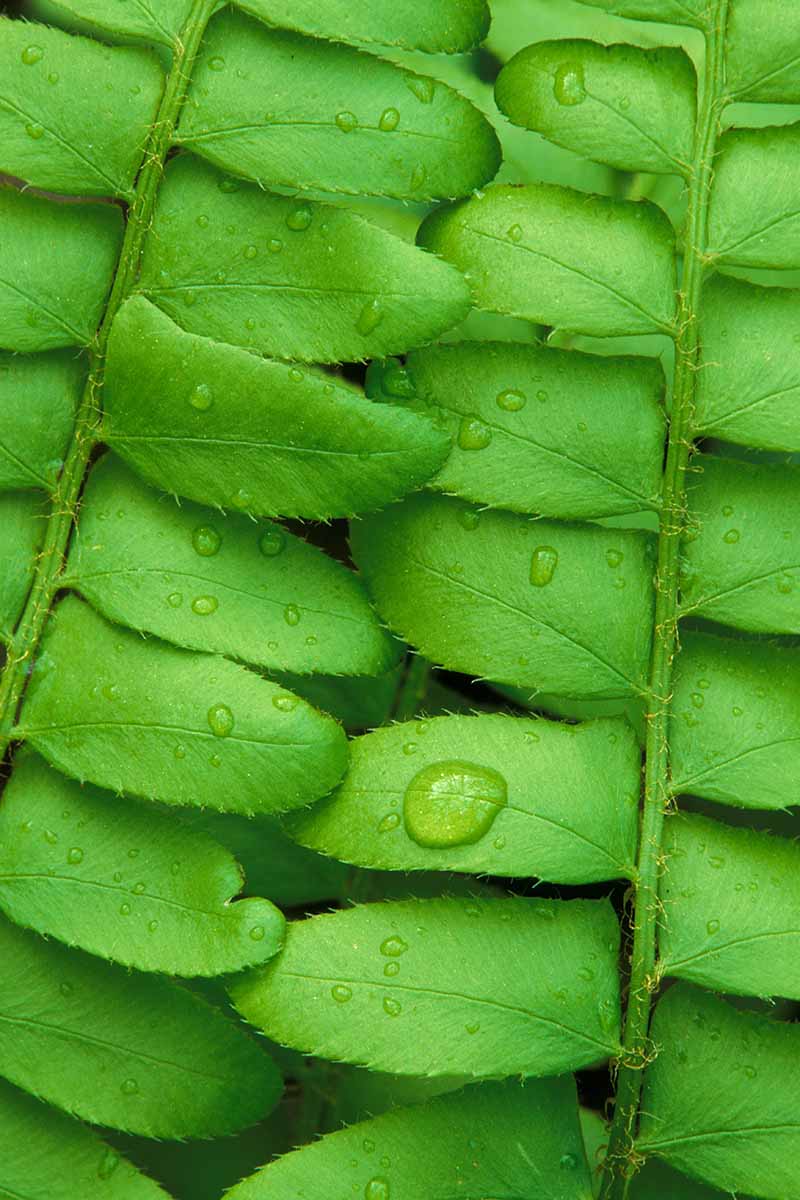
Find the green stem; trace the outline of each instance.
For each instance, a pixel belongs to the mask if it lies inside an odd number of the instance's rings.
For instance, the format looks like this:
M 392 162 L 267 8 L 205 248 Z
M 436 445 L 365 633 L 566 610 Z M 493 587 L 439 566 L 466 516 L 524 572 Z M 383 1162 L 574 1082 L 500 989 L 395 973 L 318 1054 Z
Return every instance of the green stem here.
M 120 307 L 135 286 L 144 245 L 150 226 L 166 155 L 173 142 L 175 126 L 188 88 L 192 68 L 216 0 L 196 0 L 175 45 L 172 67 L 166 79 L 160 106 L 146 145 L 111 292 L 90 353 L 89 372 L 76 414 L 72 439 L 63 468 L 51 498 L 50 511 L 32 585 L 8 652 L 0 687 L 0 753 L 4 753 L 13 733 L 13 728 L 25 685 L 58 588 L 89 460 L 98 438 L 105 358 L 111 326 Z
M 654 639 L 649 681 L 644 790 L 636 883 L 629 993 L 612 1124 L 600 1200 L 624 1200 L 636 1159 L 634 1147 L 644 1068 L 654 1052 L 648 1034 L 652 996 L 660 981 L 655 957 L 659 911 L 658 882 L 663 863 L 662 842 L 664 816 L 670 797 L 668 729 L 672 668 L 677 648 L 679 551 L 685 519 L 685 479 L 692 447 L 695 378 L 699 343 L 698 312 L 706 260 L 708 205 L 721 112 L 727 102 L 723 93 L 725 32 L 729 0 L 716 0 L 713 26 L 707 32 L 704 88 L 698 117 L 684 245 L 671 416 L 658 547 Z

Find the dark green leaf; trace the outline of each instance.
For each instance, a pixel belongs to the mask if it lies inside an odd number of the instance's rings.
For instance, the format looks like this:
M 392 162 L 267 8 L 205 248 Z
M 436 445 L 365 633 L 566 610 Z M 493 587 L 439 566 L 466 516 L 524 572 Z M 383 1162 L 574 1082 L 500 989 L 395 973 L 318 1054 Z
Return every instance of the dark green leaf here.
M 32 185 L 61 193 L 131 198 L 133 183 L 151 124 L 155 117 L 163 84 L 163 74 L 155 58 L 138 49 L 105 47 L 90 39 L 80 38 L 40 25 L 34 29 L 23 21 L 0 18 L 0 147 L 0 168 Z
M 688 985 L 679 985 L 666 993 L 657 1007 L 651 1035 L 661 1049 L 646 1072 L 638 1150 L 660 1156 L 681 1170 L 728 1192 L 746 1191 L 757 1196 L 795 1200 L 800 1194 L 796 1165 L 800 1147 L 798 1075 L 788 1068 L 800 1051 L 800 1027 L 781 1023 L 752 1012 L 738 1011 L 721 1000 Z
M 578 726 L 492 714 L 473 716 L 445 716 L 382 728 L 350 743 L 350 765 L 344 781 L 328 799 L 289 818 L 286 827 L 303 845 L 363 866 L 408 870 L 430 869 L 481 872 L 502 876 L 536 876 L 563 883 L 587 882 L 632 875 L 637 833 L 640 754 L 633 732 L 625 721 L 606 720 Z
M 797 197 L 800 186 L 800 124 L 779 127 L 730 130 L 720 140 L 710 204 L 708 257 L 721 263 L 739 266 L 790 269 L 800 268 L 800 211 L 797 207 Z
M 231 855 L 202 832 L 189 832 L 170 814 L 67 780 L 36 756 L 25 755 L 16 764 L 0 808 L 0 908 L 17 923 L 133 968 L 185 976 L 229 973 L 266 960 L 281 947 L 285 920 L 270 902 L 256 898 L 230 903 L 242 886 L 243 874 Z
M 63 458 L 72 429 L 74 413 L 85 374 L 85 364 L 71 351 L 25 356 L 0 353 L 0 383 L 2 387 L 2 406 L 0 410 L 0 491 L 18 488 L 51 488 L 63 463 Z
M 800 633 L 800 522 L 800 468 L 776 464 L 756 465 L 704 454 L 693 462 L 698 474 L 689 478 L 689 539 L 684 541 L 682 604 L 684 612 L 753 632 Z
M 283 671 L 361 674 L 385 671 L 397 661 L 399 646 L 379 624 L 357 576 L 313 546 L 270 522 L 257 523 L 239 514 L 224 515 L 188 502 L 177 505 L 171 498 L 157 494 L 110 454 L 92 470 L 84 496 L 79 525 L 68 564 L 67 581 L 110 619 L 186 647 L 227 654 L 244 661 Z
M 469 308 L 469 291 L 456 270 L 344 208 L 266 193 L 256 187 L 226 178 L 209 166 L 185 154 L 168 165 L 155 216 L 154 234 L 146 244 L 140 285 L 154 301 L 186 330 L 279 357 L 313 361 L 354 360 L 396 352 L 427 341 L 464 318 Z
M 11 1200 L 23 1197 L 28 1200 L 108 1200 L 113 1194 L 113 1200 L 167 1200 L 167 1194 L 89 1129 L 0 1080 L 0 1125 L 4 1133 L 0 1148 L 0 1193 Z
M 281 811 L 323 796 L 341 778 L 346 762 L 346 742 L 339 725 L 283 689 L 220 657 L 180 650 L 111 625 L 74 597 L 65 599 L 50 622 L 37 668 L 26 697 L 19 733 L 64 772 L 106 787 L 175 804 L 203 805 L 250 814 Z
M 114 323 L 109 347 L 104 439 L 150 483 L 203 503 L 257 514 L 324 518 L 373 509 L 420 485 L 436 471 L 447 451 L 447 438 L 424 417 L 393 407 L 371 403 L 348 383 L 313 369 L 300 370 L 183 331 L 143 297 L 126 302 Z
M 444 257 L 468 275 L 478 307 L 509 314 L 572 331 L 601 336 L 671 331 L 674 311 L 675 268 L 673 234 L 667 218 L 655 205 L 595 197 L 545 183 L 520 186 L 498 185 L 469 200 L 437 209 L 421 226 L 418 237 L 420 244 Z
M 474 511 L 458 501 L 419 495 L 351 527 L 354 553 L 382 617 L 426 657 L 449 668 L 510 683 L 573 696 L 598 697 L 628 696 L 641 688 L 649 659 L 652 578 L 651 544 L 647 535 L 631 531 L 529 519 L 506 512 L 484 512 L 476 523 Z
M 285 673 L 276 675 L 276 680 L 289 690 L 298 694 L 318 708 L 334 717 L 343 724 L 348 731 L 360 731 L 380 725 L 388 721 L 393 711 L 401 679 L 402 669 L 396 669 L 383 675 L 354 677 L 299 676 Z
M 665 850 L 667 866 L 661 881 L 661 897 L 664 907 L 659 942 L 664 974 L 684 978 L 711 988 L 748 995 L 776 995 L 800 1000 L 800 849 L 794 842 L 744 828 L 736 828 L 694 814 L 679 814 L 670 820 Z
M 566 1078 L 542 1081 L 488 1083 L 436 1098 L 414 1107 L 401 1108 L 336 1132 L 267 1166 L 231 1190 L 228 1200 L 294 1200 L 301 1195 L 309 1200 L 327 1200 L 351 1190 L 372 1200 L 417 1200 L 466 1195 L 557 1198 L 561 1200 L 586 1200 L 590 1193 L 589 1174 L 582 1146 L 573 1081 Z
M 0 348 L 21 351 L 36 351 L 60 347 L 86 345 L 92 341 L 117 260 L 122 234 L 122 210 L 107 204 L 60 204 L 6 187 L 0 189 L 0 227 L 4 232 L 0 245 Z
M 781 0 L 735 0 L 730 9 L 726 42 L 727 70 L 726 83 L 735 99 L 743 101 L 800 103 L 800 8 L 793 4 L 787 5 Z
M 590 40 L 541 41 L 520 51 L 501 71 L 494 90 L 499 108 L 515 123 L 536 131 L 569 149 L 622 170 L 688 174 L 692 158 L 695 121 L 696 74 L 689 56 L 677 48 L 644 49 L 628 45 L 604 46 Z
M 439 0 L 433 5 L 417 0 L 384 0 L 376 5 L 375 0 L 238 0 L 239 7 L 271 25 L 289 28 L 304 33 L 345 42 L 375 42 L 383 46 L 394 45 L 430 52 L 453 53 L 469 49 L 483 39 L 488 30 L 490 16 L 486 0 Z
M 277 185 L 420 200 L 464 195 L 493 177 L 500 164 L 500 146 L 492 126 L 476 108 L 448 86 L 354 49 L 265 27 L 229 10 L 212 19 L 178 130 L 178 141 L 217 165 L 266 186 Z
M 508 343 L 465 342 L 412 352 L 405 370 L 389 363 L 382 375 L 386 392 L 409 390 L 439 415 L 454 439 L 450 456 L 429 487 L 481 503 L 549 516 L 575 518 L 641 510 L 656 504 L 660 485 L 665 417 L 660 403 L 665 384 L 659 364 L 645 359 L 610 359 L 543 347 Z
M 24 607 L 33 576 L 37 551 L 44 532 L 46 515 L 43 500 L 39 494 L 26 492 L 11 492 L 0 495 L 0 643 L 9 641 Z
M 605 901 L 553 901 L 512 898 L 464 902 L 450 899 L 372 904 L 289 925 L 286 946 L 274 963 L 235 979 L 229 987 L 237 1009 L 270 1037 L 301 1050 L 400 1074 L 500 1076 L 557 1074 L 601 1061 L 615 1052 L 618 1029 L 618 925 L 611 906 Z M 531 965 L 527 971 L 517 969 L 522 958 Z
M 793 802 L 800 773 L 800 665 L 797 652 L 784 647 L 693 632 L 682 636 L 682 652 L 676 661 L 670 739 L 673 791 L 677 793 L 688 793 L 745 808 L 780 809 Z
M 701 364 L 697 373 L 695 422 L 697 432 L 753 447 L 777 450 L 800 451 L 800 296 L 796 291 L 778 287 L 764 288 L 736 279 L 718 276 L 704 286 L 701 311 Z
M 160 977 L 136 974 L 60 946 L 0 919 L 0 949 L 5 973 L 0 1001 L 0 1072 L 13 1082 L 54 1105 L 91 1122 L 155 1137 L 204 1137 L 232 1132 L 257 1120 L 278 1101 L 282 1080 L 271 1060 L 241 1028 L 190 992 Z

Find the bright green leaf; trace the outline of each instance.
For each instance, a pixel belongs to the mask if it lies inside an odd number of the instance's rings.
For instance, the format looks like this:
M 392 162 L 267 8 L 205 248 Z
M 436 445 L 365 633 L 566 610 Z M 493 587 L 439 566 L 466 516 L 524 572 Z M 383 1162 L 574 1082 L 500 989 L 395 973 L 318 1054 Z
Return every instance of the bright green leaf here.
M 150 483 L 209 505 L 237 509 L 254 514 L 324 518 L 373 509 L 420 485 L 436 471 L 447 451 L 447 438 L 424 417 L 389 406 L 373 404 L 350 385 L 314 369 L 299 370 L 183 331 L 143 297 L 127 301 L 113 325 L 108 359 L 104 440 Z
M 40 20 L 85 32 L 97 32 L 104 36 L 109 34 L 173 47 L 188 15 L 192 0 L 126 0 L 30 0 L 30 14 Z
M 122 235 L 122 210 L 107 204 L 64 204 L 30 195 L 7 186 L 0 189 L 0 227 L 4 231 L 0 244 L 0 347 L 18 351 L 36 351 L 60 347 L 86 345 L 92 342 L 116 263 Z
M 357 576 L 313 546 L 270 522 L 257 523 L 240 514 L 224 515 L 186 501 L 179 505 L 151 489 L 110 454 L 93 469 L 84 494 L 81 515 L 67 570 L 67 581 L 110 619 L 185 647 L 221 653 L 275 670 L 359 674 L 385 671 L 396 663 L 399 646 L 379 624 Z
M 653 50 L 627 45 L 604 46 L 590 40 L 541 41 L 520 51 L 502 70 L 494 86 L 498 106 L 514 123 L 536 131 L 568 149 L 623 170 L 687 174 L 692 160 L 695 120 L 696 74 L 691 60 L 681 49 L 661 47 Z
M 439 0 L 433 5 L 414 0 L 321 0 L 237 0 L 238 7 L 263 20 L 268 24 L 338 41 L 360 43 L 375 42 L 382 46 L 395 45 L 424 51 L 454 53 L 467 50 L 483 40 L 488 30 L 490 16 L 486 0 Z
M 265 193 L 256 187 L 223 177 L 212 167 L 185 154 L 168 165 L 155 216 L 153 237 L 146 242 L 140 285 L 146 293 L 184 329 L 279 357 L 313 361 L 356 360 L 395 352 L 430 340 L 465 317 L 470 305 L 469 292 L 459 272 L 345 208 Z
M 36 493 L 22 492 L 11 492 L 0 495 L 0 643 L 9 641 L 24 607 L 33 576 L 37 551 L 44 532 L 46 515 L 42 496 Z
M 232 1132 L 256 1121 L 278 1101 L 282 1080 L 270 1058 L 231 1020 L 183 988 L 157 976 L 136 974 L 63 947 L 0 919 L 0 949 L 5 973 L 0 1001 L 0 1074 L 50 1103 L 90 1122 L 161 1138 L 205 1137 Z
M 469 200 L 437 209 L 421 226 L 418 236 L 420 244 L 446 258 L 466 274 L 478 307 L 509 314 L 574 332 L 602 336 L 670 331 L 674 312 L 675 271 L 673 234 L 666 216 L 654 205 L 586 195 L 553 185 L 530 184 L 522 186 L 498 185 Z
M 447 85 L 351 48 L 268 28 L 228 10 L 212 19 L 179 127 L 178 141 L 222 168 L 251 179 L 266 187 L 275 185 L 420 200 L 464 195 L 493 177 L 500 164 L 500 146 L 492 126 L 478 110 Z
M 550 516 L 575 518 L 641 510 L 655 505 L 661 484 L 664 426 L 661 402 L 665 381 L 659 364 L 648 359 L 611 359 L 538 346 L 509 343 L 464 342 L 414 351 L 408 357 L 405 370 L 389 363 L 383 371 L 383 386 L 388 395 L 402 390 L 412 393 L 445 424 L 453 439 L 451 455 L 428 486 L 475 502 Z
M 590 882 L 632 875 L 637 833 L 640 754 L 633 732 L 625 721 L 605 720 L 578 726 L 492 714 L 473 716 L 448 716 L 403 723 L 380 729 L 350 743 L 349 768 L 344 780 L 329 798 L 288 818 L 285 826 L 303 845 L 362 866 L 409 870 L 431 869 L 478 872 L 502 876 L 536 876 L 562 883 Z
M 268 901 L 254 898 L 233 903 L 229 902 L 242 888 L 242 871 L 229 853 L 203 833 L 187 831 L 174 816 L 66 779 L 36 756 L 23 756 L 16 764 L 0 808 L 0 907 L 14 922 L 133 968 L 186 976 L 230 973 L 266 960 L 281 947 L 284 925 L 282 914 Z
M 730 7 L 726 43 L 727 68 L 726 83 L 729 90 L 739 101 L 800 103 L 800 8 L 783 0 L 736 0 Z
M 307 1052 L 402 1074 L 466 1074 L 485 1076 L 558 1074 L 601 1061 L 615 1052 L 618 1024 L 617 920 L 608 902 L 530 900 L 517 897 L 484 901 L 449 899 L 372 904 L 289 925 L 285 949 L 272 964 L 231 981 L 230 992 L 238 1011 L 274 1039 Z M 527 971 L 517 969 L 522 958 L 530 965 Z
M 115 1150 L 82 1124 L 47 1107 L 0 1079 L 0 1125 L 3 1131 L 3 1141 L 0 1147 L 0 1193 L 11 1200 L 23 1196 L 28 1200 L 106 1200 L 111 1196 L 109 1188 L 113 1188 L 113 1200 L 168 1200 L 167 1195 L 157 1184 L 142 1174 Z
M 648 662 L 651 631 L 652 587 L 651 543 L 647 535 L 632 531 L 529 519 L 506 512 L 476 512 L 459 502 L 423 494 L 351 526 L 354 554 L 379 610 L 390 626 L 432 661 L 453 669 L 513 684 L 579 697 L 625 697 L 641 689 Z
M 698 474 L 688 477 L 689 537 L 683 544 L 684 562 L 681 591 L 683 612 L 753 632 L 800 633 L 800 480 L 800 468 L 779 464 L 757 465 L 709 455 L 693 460 Z
M 720 140 L 710 204 L 707 256 L 720 263 L 738 266 L 789 269 L 800 269 L 800 211 L 797 207 L 797 197 L 800 186 L 800 124 L 760 129 L 737 129 L 726 132 Z
M 495 1195 L 522 1197 L 556 1197 L 560 1200 L 588 1200 L 591 1190 L 578 1122 L 573 1080 L 563 1078 L 537 1081 L 489 1083 L 439 1097 L 413 1107 L 398 1109 L 339 1131 L 279 1159 L 232 1189 L 228 1200 L 295 1200 L 299 1196 L 320 1200 L 343 1194 L 345 1180 L 358 1195 L 377 1200 L 391 1196 L 401 1200 L 429 1200 L 433 1197 L 464 1195 Z
M 745 828 L 737 828 L 693 814 L 678 814 L 669 821 L 665 850 L 667 868 L 661 878 L 660 893 L 664 911 L 659 933 L 660 956 L 664 973 L 728 992 L 749 995 L 773 995 L 800 1000 L 800 850 L 795 842 Z
M 288 692 L 225 659 L 178 649 L 114 626 L 73 597 L 66 598 L 50 622 L 38 666 L 26 696 L 20 731 L 53 764 L 70 774 L 108 788 L 175 804 L 202 805 L 249 814 L 279 811 L 310 802 L 332 789 L 345 768 L 346 744 L 340 726 Z
M 728 1192 L 746 1191 L 757 1196 L 795 1200 L 800 1194 L 796 1165 L 800 1147 L 798 1076 L 788 1068 L 800 1051 L 800 1028 L 755 1013 L 737 1010 L 718 998 L 685 984 L 669 990 L 658 1004 L 651 1033 L 660 1050 L 646 1071 L 638 1151 L 656 1154 L 681 1170 Z
M 800 664 L 796 650 L 763 642 L 741 640 L 702 633 L 682 634 L 682 651 L 675 663 L 670 740 L 673 792 L 700 796 L 742 808 L 780 809 L 793 802 L 800 773 Z
M 710 22 L 709 0 L 580 0 L 583 4 L 598 8 L 624 17 L 705 28 Z
M 34 186 L 68 194 L 132 197 L 132 186 L 159 102 L 164 77 L 156 59 L 139 49 L 109 48 L 87 38 L 76 38 L 62 31 L 39 25 L 34 31 L 23 21 L 0 18 L 0 147 L 0 168 Z
M 84 380 L 85 363 L 71 351 L 23 356 L 0 352 L 0 377 L 3 393 L 3 404 L 0 410 L 0 491 L 18 488 L 51 488 L 60 469 L 73 426 L 74 412 Z
M 800 451 L 800 296 L 796 291 L 780 287 L 763 288 L 738 279 L 716 276 L 703 289 L 700 317 L 701 337 L 701 362 L 696 378 L 695 431 L 728 441 L 764 449 Z

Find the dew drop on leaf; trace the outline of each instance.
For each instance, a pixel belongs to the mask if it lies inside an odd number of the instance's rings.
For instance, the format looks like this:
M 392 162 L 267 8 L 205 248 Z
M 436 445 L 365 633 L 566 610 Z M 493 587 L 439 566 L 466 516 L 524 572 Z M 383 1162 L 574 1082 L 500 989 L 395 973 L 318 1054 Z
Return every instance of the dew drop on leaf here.
M 435 81 L 429 77 L 421 76 L 406 76 L 405 81 L 406 85 L 412 93 L 421 103 L 428 104 L 432 102 L 435 92 Z
M 266 557 L 274 557 L 281 553 L 285 544 L 285 536 L 279 528 L 274 527 L 265 530 L 261 535 L 259 539 L 259 548 L 262 554 Z
M 221 737 L 229 736 L 233 729 L 234 725 L 234 717 L 230 708 L 226 705 L 222 703 L 212 705 L 207 714 L 207 719 L 209 727 L 214 736 Z
M 334 985 L 331 989 L 331 997 L 338 1003 L 346 1003 L 352 998 L 352 989 L 348 986 L 340 984 L 338 985 Z
M 707 922 L 706 927 L 708 935 L 711 936 L 715 935 L 719 930 L 720 926 L 720 922 L 716 919 L 712 919 Z
M 283 615 L 286 624 L 293 627 L 299 624 L 301 617 L 299 608 L 295 604 L 290 604 L 285 607 Z
M 515 389 L 507 389 L 500 392 L 496 397 L 496 403 L 503 411 L 512 412 L 520 411 L 526 404 L 526 397 L 524 393 Z
M 249 936 L 252 940 L 257 942 L 263 940 L 265 933 L 264 925 L 256 924 L 249 929 Z
M 357 319 L 356 326 L 358 332 L 363 335 L 367 335 L 373 331 L 380 324 L 383 319 L 384 313 L 379 300 L 375 298 L 363 306 Z
M 222 540 L 218 532 L 212 526 L 198 526 L 194 531 L 192 535 L 192 544 L 195 551 L 199 556 L 208 557 L 215 555 L 219 550 Z
M 408 949 L 408 945 L 403 938 L 398 935 L 391 935 L 384 940 L 380 946 L 380 950 L 381 954 L 387 957 L 396 958 L 402 956 Z
M 561 106 L 575 106 L 581 104 L 586 98 L 584 75 L 582 66 L 578 63 L 567 62 L 562 64 L 557 68 L 554 76 L 553 93 L 556 100 Z
M 464 416 L 460 423 L 457 441 L 460 448 L 467 451 L 476 451 L 484 448 L 489 445 L 492 439 L 492 432 L 489 426 L 476 416 Z
M 397 828 L 400 823 L 400 818 L 398 814 L 394 813 L 390 813 L 382 818 L 378 825 L 378 832 L 383 833 L 391 831 Z
M 358 120 L 354 113 L 347 110 L 336 113 L 335 122 L 337 126 L 342 132 L 347 133 L 354 131 L 358 125 Z
M 123 1094 L 128 1096 L 137 1094 L 140 1089 L 136 1080 L 132 1078 L 126 1078 L 121 1085 L 121 1090 Z
M 400 1015 L 402 1008 L 401 1003 L 392 997 L 384 997 L 383 1002 L 383 1009 L 386 1014 L 391 1017 L 396 1017 Z
M 375 1177 L 368 1182 L 364 1191 L 364 1200 L 389 1200 L 390 1194 L 390 1186 L 388 1181 L 382 1177 Z
M 202 412 L 208 411 L 214 403 L 212 390 L 208 384 L 200 383 L 194 387 L 189 396 L 189 405 L 197 411 Z
M 400 113 L 395 107 L 389 107 L 382 112 L 378 122 L 380 131 L 393 131 L 398 127 L 400 120 Z
M 548 585 L 552 580 L 558 564 L 558 551 L 553 547 L 544 545 L 535 548 L 532 554 L 530 572 L 530 581 L 533 586 L 542 587 Z
M 298 698 L 292 695 L 286 694 L 273 696 L 272 701 L 273 705 L 278 711 L 285 712 L 290 712 L 294 710 L 298 703 Z
M 198 615 L 209 615 L 214 613 L 218 607 L 218 600 L 215 596 L 209 595 L 203 595 L 195 598 L 192 602 L 192 611 Z
M 25 125 L 25 128 L 27 135 L 34 140 L 38 140 L 42 138 L 44 134 L 44 129 L 42 125 L 38 123 L 30 123 Z
M 295 232 L 301 232 L 306 230 L 310 226 L 312 219 L 312 214 L 310 208 L 306 205 L 299 205 L 293 209 L 287 214 L 285 222 L 288 228 Z
M 44 52 L 41 46 L 31 44 L 24 49 L 21 54 L 21 59 L 24 65 L 34 65 L 42 59 Z
M 429 765 L 417 773 L 407 786 L 403 801 L 403 819 L 409 837 L 423 847 L 441 848 L 475 843 L 487 834 L 501 809 L 507 802 L 507 786 L 505 778 L 493 769 L 461 761 L 447 761 Z

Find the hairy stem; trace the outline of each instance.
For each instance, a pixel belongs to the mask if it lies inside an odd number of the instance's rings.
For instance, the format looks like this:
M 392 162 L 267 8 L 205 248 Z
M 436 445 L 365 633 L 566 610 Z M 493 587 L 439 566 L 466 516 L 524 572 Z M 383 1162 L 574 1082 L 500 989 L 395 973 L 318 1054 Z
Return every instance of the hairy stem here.
M 662 861 L 663 820 L 670 796 L 668 729 L 672 668 L 677 649 L 679 550 L 685 519 L 685 479 L 692 447 L 695 379 L 699 341 L 698 315 L 705 263 L 709 198 L 721 112 L 725 104 L 723 51 L 729 0 L 715 0 L 713 23 L 707 34 L 704 84 L 696 131 L 695 152 L 690 179 L 679 308 L 674 382 L 658 547 L 653 648 L 649 680 L 644 789 L 634 905 L 633 936 L 628 1000 L 614 1111 L 600 1200 L 624 1200 L 636 1161 L 634 1146 L 644 1067 L 653 1054 L 648 1032 L 652 995 L 658 985 L 656 942 L 659 913 L 658 882 Z
M 13 729 L 25 685 L 58 588 L 90 456 L 96 443 L 102 409 L 102 392 L 106 350 L 111 326 L 120 306 L 134 288 L 145 241 L 150 227 L 166 155 L 171 146 L 177 121 L 186 94 L 194 61 L 216 0 L 196 0 L 174 48 L 174 55 L 157 114 L 146 145 L 128 218 L 120 257 L 103 317 L 91 348 L 87 380 L 77 409 L 72 438 L 63 469 L 53 492 L 42 546 L 26 604 L 10 645 L 0 687 L 0 753 L 4 753 L 13 733 Z

